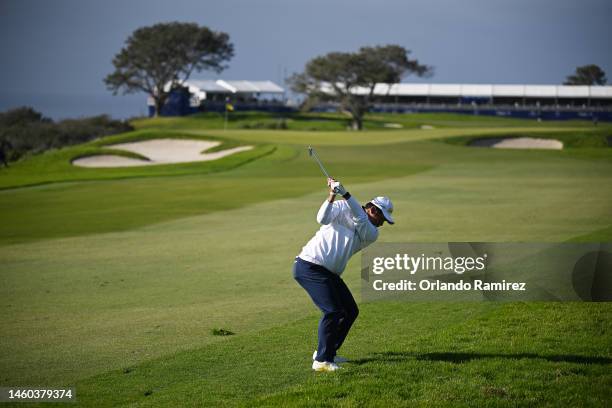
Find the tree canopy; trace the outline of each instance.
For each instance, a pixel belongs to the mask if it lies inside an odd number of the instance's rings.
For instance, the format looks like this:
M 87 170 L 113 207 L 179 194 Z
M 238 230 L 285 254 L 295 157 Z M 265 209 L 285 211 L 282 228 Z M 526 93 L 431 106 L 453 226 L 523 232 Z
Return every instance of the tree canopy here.
M 363 117 L 371 105 L 375 87 L 377 83 L 391 84 L 400 82 L 403 77 L 408 74 L 414 74 L 420 76 L 431 75 L 433 71 L 432 67 L 420 64 L 417 60 L 409 58 L 410 51 L 399 45 L 385 45 L 387 46 L 362 47 L 355 53 L 333 52 L 314 58 L 307 63 L 303 73 L 294 74 L 289 80 L 292 90 L 307 95 L 310 101 L 336 101 L 351 115 L 354 129 L 362 129 Z
M 228 34 L 221 32 L 215 32 L 206 27 L 199 26 L 194 23 L 170 22 L 136 29 L 126 41 L 125 45 L 112 61 L 116 70 L 104 79 L 108 89 L 115 94 L 121 90 L 125 93 L 146 92 L 154 99 L 156 117 L 169 95 L 169 89 L 173 89 L 188 79 L 192 72 L 208 69 L 219 73 L 228 66 L 224 64 L 233 57 L 234 50 Z
M 599 66 L 591 64 L 592 65 L 588 65 L 577 67 L 574 74 L 567 76 L 566 80 L 563 85 L 605 85 L 607 81 L 606 74 Z
M 0 162 L 4 161 L 4 165 L 8 167 L 8 162 L 17 160 L 26 155 L 40 153 L 49 149 L 84 143 L 103 136 L 132 131 L 133 127 L 126 121 L 113 120 L 109 116 L 105 115 L 75 119 L 66 119 L 56 122 L 30 107 L 20 107 L 0 113 Z

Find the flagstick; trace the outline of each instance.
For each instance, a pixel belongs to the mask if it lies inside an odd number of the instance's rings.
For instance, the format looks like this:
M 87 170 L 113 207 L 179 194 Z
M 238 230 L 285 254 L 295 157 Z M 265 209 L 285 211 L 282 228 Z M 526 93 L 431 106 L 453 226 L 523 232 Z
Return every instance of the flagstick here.
M 226 103 L 225 110 L 225 114 L 224 127 L 224 131 L 228 130 L 227 129 L 227 127 L 228 113 L 227 105 Z

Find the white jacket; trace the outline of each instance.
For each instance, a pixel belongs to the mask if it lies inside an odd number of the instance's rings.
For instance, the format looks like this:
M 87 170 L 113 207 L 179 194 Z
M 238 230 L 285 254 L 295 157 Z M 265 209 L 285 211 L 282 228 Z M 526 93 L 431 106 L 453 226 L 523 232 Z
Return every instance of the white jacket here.
M 322 225 L 313 238 L 303 247 L 299 257 L 304 260 L 322 266 L 336 274 L 341 275 L 352 255 L 374 242 L 378 237 L 378 230 L 369 220 L 367 215 L 356 199 L 351 196 L 348 200 L 340 200 L 330 203 L 326 200 L 322 205 L 317 214 L 317 222 Z

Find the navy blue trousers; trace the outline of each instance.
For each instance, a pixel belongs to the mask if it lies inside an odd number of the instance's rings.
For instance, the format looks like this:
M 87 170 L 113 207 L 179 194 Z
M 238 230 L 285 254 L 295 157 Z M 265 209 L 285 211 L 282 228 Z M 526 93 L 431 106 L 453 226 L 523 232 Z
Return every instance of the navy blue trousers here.
M 294 264 L 293 272 L 295 280 L 305 289 L 315 304 L 323 313 L 318 326 L 318 343 L 316 360 L 332 362 L 358 315 L 359 311 L 356 303 L 350 291 L 342 279 L 336 274 L 319 265 L 305 261 L 298 257 Z

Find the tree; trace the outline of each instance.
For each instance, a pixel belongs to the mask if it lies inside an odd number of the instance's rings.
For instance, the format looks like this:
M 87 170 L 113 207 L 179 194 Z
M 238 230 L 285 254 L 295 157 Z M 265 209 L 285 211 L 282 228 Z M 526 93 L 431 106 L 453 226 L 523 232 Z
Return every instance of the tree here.
M 576 68 L 575 74 L 567 76 L 566 80 L 563 85 L 605 85 L 607 81 L 606 74 L 599 66 L 595 65 L 584 65 Z
M 352 53 L 334 52 L 314 58 L 307 63 L 303 73 L 294 74 L 289 80 L 292 90 L 298 93 L 306 94 L 310 102 L 314 100 L 339 102 L 342 108 L 350 113 L 354 129 L 361 130 L 363 126 L 363 117 L 371 105 L 375 87 L 377 83 L 395 84 L 399 82 L 405 74 L 413 73 L 419 76 L 431 75 L 433 69 L 428 66 L 419 64 L 417 60 L 408 58 L 409 52 L 404 47 L 396 45 L 365 47 L 360 48 L 358 52 Z
M 188 79 L 193 71 L 199 72 L 204 69 L 209 69 L 218 73 L 228 67 L 224 64 L 234 55 L 233 46 L 229 40 L 228 34 L 221 32 L 215 32 L 206 27 L 201 27 L 194 23 L 171 22 L 156 24 L 152 26 L 139 28 L 127 39 L 125 45 L 112 61 L 116 70 L 104 79 L 108 89 L 115 94 L 122 89 L 124 94 L 144 91 L 152 97 L 155 103 L 155 116 L 158 116 L 169 95 L 170 91 Z
M 0 128 L 6 128 L 12 126 L 25 126 L 34 123 L 51 123 L 52 120 L 43 116 L 40 112 L 36 111 L 31 107 L 27 106 L 23 106 L 9 110 L 5 112 L 0 112 Z
M 105 115 L 75 119 L 66 119 L 56 122 L 30 107 L 21 107 L 4 112 L 0 112 L 0 160 L 7 168 L 9 162 L 17 160 L 26 155 L 41 153 L 49 149 L 84 143 L 103 136 L 132 131 L 133 127 L 126 121 L 113 120 L 109 116 Z

